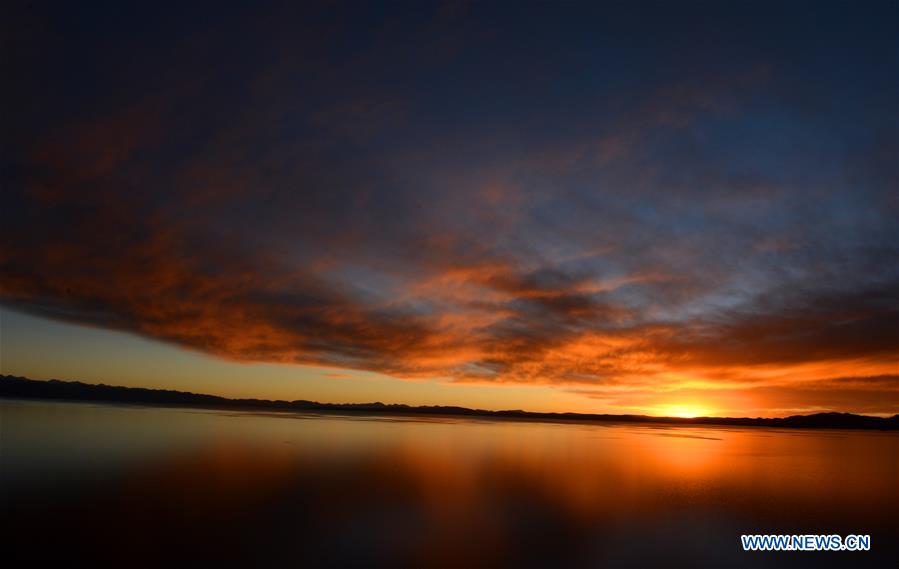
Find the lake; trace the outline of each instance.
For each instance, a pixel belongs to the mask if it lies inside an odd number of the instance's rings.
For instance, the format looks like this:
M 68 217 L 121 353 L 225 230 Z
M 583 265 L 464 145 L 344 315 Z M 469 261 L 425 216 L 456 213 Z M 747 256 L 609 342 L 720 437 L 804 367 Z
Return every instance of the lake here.
M 4 523 L 3 560 L 73 559 L 127 567 L 189 563 L 259 566 L 522 567 L 654 567 L 658 566 L 779 567 L 896 567 L 899 554 L 899 435 L 891 432 L 664 426 L 624 424 L 559 424 L 518 421 L 222 411 L 0 400 L 0 496 Z M 744 552 L 739 542 L 742 533 L 871 534 L 871 552 Z

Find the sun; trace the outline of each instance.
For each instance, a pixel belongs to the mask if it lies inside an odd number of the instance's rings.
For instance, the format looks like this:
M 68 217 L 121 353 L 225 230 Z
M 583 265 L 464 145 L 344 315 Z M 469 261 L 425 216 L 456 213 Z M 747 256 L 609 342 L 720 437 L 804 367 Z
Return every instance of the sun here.
M 670 404 L 658 406 L 657 411 L 658 415 L 665 416 L 683 418 L 692 418 L 705 416 L 709 416 L 711 413 L 710 409 L 704 406 L 696 404 Z

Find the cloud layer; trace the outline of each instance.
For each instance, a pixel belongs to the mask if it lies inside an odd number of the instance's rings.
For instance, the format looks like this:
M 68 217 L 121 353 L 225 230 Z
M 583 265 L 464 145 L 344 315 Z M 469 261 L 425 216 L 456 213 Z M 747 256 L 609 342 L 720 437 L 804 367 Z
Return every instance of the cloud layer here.
M 822 8 L 813 27 L 798 5 L 757 31 L 736 8 L 694 6 L 684 14 L 667 14 L 658 6 L 590 10 L 576 5 L 547 14 L 538 4 L 511 15 L 493 6 L 422 6 L 400 10 L 306 6 L 297 12 L 280 8 L 249 15 L 221 12 L 203 23 L 201 10 L 174 18 L 147 8 L 98 14 L 21 13 L 27 29 L 9 35 L 18 55 L 6 65 L 14 83 L 7 106 L 16 110 L 3 151 L 2 302 L 45 317 L 128 331 L 239 361 L 270 361 L 372 370 L 400 377 L 555 385 L 634 409 L 661 393 L 703 398 L 750 393 L 761 410 L 820 406 L 899 412 L 899 263 L 895 22 L 872 6 Z

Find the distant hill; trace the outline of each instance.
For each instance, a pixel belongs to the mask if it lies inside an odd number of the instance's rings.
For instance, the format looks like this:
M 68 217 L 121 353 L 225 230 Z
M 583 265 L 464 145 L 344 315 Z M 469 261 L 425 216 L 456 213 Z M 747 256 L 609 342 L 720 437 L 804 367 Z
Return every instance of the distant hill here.
M 531 420 L 557 422 L 618 422 L 693 425 L 757 426 L 787 428 L 821 428 L 899 430 L 899 414 L 888 418 L 832 412 L 790 416 L 785 418 L 732 418 L 710 417 L 687 418 L 600 414 L 531 412 L 519 410 L 492 411 L 453 406 L 410 406 L 402 404 L 385 404 L 380 402 L 357 404 L 322 403 L 304 400 L 231 399 L 217 396 L 178 391 L 89 384 L 75 381 L 48 380 L 44 381 L 0 374 L 0 398 L 85 401 L 158 406 L 308 412 L 328 412 L 397 415 L 468 416 L 496 419 Z

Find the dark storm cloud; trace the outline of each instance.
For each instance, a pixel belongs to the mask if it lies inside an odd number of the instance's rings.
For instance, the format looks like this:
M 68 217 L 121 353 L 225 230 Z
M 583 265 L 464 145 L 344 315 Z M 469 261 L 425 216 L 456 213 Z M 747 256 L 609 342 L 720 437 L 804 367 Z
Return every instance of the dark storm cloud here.
M 366 4 L 225 8 L 214 5 L 170 11 L 163 6 L 27 8 L 15 12 L 24 29 L 5 35 L 14 48 L 4 65 L 11 82 L 3 106 L 14 110 L 3 140 L 3 302 L 42 316 L 125 330 L 237 360 L 327 364 L 409 377 L 445 376 L 463 380 L 619 385 L 686 370 L 710 380 L 758 376 L 723 369 L 834 364 L 851 377 L 850 362 L 863 362 L 865 375 L 889 377 L 897 352 L 897 184 L 895 6 L 888 3 L 732 6 L 721 4 L 560 5 Z

